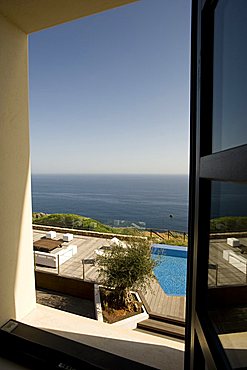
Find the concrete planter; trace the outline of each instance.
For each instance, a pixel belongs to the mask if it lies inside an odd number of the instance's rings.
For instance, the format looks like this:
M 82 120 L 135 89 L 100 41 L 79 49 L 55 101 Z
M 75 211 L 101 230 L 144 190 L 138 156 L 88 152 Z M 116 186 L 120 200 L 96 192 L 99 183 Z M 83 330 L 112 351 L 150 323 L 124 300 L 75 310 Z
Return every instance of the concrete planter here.
M 136 329 L 138 323 L 149 318 L 149 316 L 146 310 L 144 305 L 142 304 L 141 308 L 142 312 L 131 317 L 126 318 L 114 323 L 108 325 L 111 325 L 117 327 L 121 327 L 131 329 Z M 99 285 L 95 284 L 94 293 L 95 291 L 95 315 L 97 320 L 101 322 L 103 322 L 103 317 L 101 303 L 100 298 Z M 142 302 L 140 297 L 138 293 L 132 291 L 131 293 L 135 295 L 137 300 L 140 302 Z
M 102 305 L 101 307 L 100 293 L 99 286 L 98 284 L 94 284 L 94 293 L 95 311 L 95 316 L 97 321 L 103 322 Z

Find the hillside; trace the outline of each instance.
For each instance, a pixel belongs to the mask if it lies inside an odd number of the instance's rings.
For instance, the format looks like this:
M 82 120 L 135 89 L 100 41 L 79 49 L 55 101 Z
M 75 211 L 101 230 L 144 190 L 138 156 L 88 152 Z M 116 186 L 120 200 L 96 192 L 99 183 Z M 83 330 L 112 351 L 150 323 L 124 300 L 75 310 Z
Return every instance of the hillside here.
M 242 216 L 244 217 L 226 216 L 228 217 L 221 217 L 213 219 L 210 220 L 210 232 L 213 233 L 236 232 L 240 231 L 245 232 L 247 231 L 247 217 Z
M 45 215 L 41 213 L 33 213 L 33 224 L 37 224 L 41 225 L 52 226 L 67 228 L 82 230 L 89 230 L 99 232 L 110 233 L 129 234 L 131 235 L 136 234 L 136 230 L 132 228 L 114 228 L 104 224 L 96 220 L 83 216 L 72 214 L 51 214 Z

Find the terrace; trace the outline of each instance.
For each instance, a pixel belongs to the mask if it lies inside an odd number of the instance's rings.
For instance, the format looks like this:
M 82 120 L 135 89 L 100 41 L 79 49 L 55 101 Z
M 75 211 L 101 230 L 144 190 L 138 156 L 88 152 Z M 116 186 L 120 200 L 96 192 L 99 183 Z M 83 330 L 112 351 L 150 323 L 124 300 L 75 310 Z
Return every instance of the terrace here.
M 243 253 L 243 252 L 247 245 L 247 237 L 239 237 L 241 248 L 235 247 L 230 246 L 225 239 L 210 239 L 209 260 L 209 267 L 208 284 L 212 287 L 216 286 L 237 285 L 246 284 L 247 280 L 247 254 Z M 235 263 L 231 261 L 231 258 L 235 260 Z M 228 258 L 229 251 L 231 256 L 229 260 L 229 256 Z
M 77 311 L 77 316 L 67 312 L 55 310 L 56 304 L 51 308 L 52 304 L 48 307 L 41 304 L 37 304 L 36 309 L 22 320 L 26 324 L 44 328 L 50 332 L 56 333 L 62 331 L 65 336 L 84 344 L 90 344 L 99 349 L 106 350 L 110 343 L 113 353 L 124 357 L 128 351 L 128 358 L 151 366 L 157 366 L 157 368 L 163 368 L 162 359 L 165 353 L 166 357 L 175 356 L 176 362 L 182 365 L 184 344 L 178 340 L 164 336 L 160 337 L 134 330 L 127 329 L 124 326 L 120 328 L 83 317 L 83 308 Z M 73 240 L 66 244 L 72 244 L 77 246 L 77 253 L 57 268 L 35 265 L 36 273 L 41 271 L 62 277 L 75 278 L 77 281 L 82 280 L 89 282 L 97 282 L 98 273 L 95 266 L 91 264 L 85 264 L 83 272 L 82 260 L 87 260 L 92 261 L 96 256 L 95 251 L 99 249 L 110 245 L 110 239 L 95 237 L 84 235 L 74 235 Z M 165 294 L 159 285 L 158 281 L 155 280 L 152 284 L 152 289 L 153 293 L 143 293 L 143 300 L 150 313 L 163 316 L 173 317 L 176 319 L 184 319 L 185 309 L 185 297 L 170 297 Z M 42 240 L 45 240 L 46 230 L 37 230 L 33 229 L 33 235 L 34 245 L 38 244 L 42 244 Z M 90 317 L 87 311 L 88 303 L 72 296 L 68 302 L 70 305 L 85 304 L 86 317 Z M 42 291 L 37 291 L 38 302 L 47 299 Z M 63 233 L 57 232 L 54 242 L 54 245 L 62 239 Z M 120 349 L 117 344 L 121 337 L 122 343 L 124 338 L 128 341 Z M 143 356 L 143 348 L 140 344 L 152 350 Z M 67 297 L 60 296 L 54 298 L 60 302 L 63 298 L 67 301 Z M 49 292 L 49 300 L 55 297 Z M 97 335 L 92 335 L 92 333 L 97 333 Z M 64 320 L 67 320 L 64 326 Z
M 101 247 L 110 245 L 110 240 L 104 238 L 84 236 L 75 235 L 73 240 L 69 244 L 77 245 L 77 253 L 72 258 L 65 262 L 57 269 L 36 265 L 36 271 L 44 271 L 56 274 L 59 272 L 60 275 L 72 277 L 81 279 L 85 278 L 86 281 L 97 282 L 97 278 L 98 276 L 96 267 L 92 264 L 84 264 L 84 272 L 82 261 L 85 260 L 93 260 L 96 256 L 95 251 Z M 148 312 L 161 316 L 172 317 L 179 320 L 185 320 L 185 306 L 186 298 L 184 297 L 168 296 L 160 286 L 157 280 L 153 280 L 151 290 L 141 293 L 144 302 Z M 34 228 L 33 232 L 34 244 L 43 237 L 45 236 L 45 231 L 35 230 Z M 62 234 L 57 232 L 56 240 L 62 239 Z

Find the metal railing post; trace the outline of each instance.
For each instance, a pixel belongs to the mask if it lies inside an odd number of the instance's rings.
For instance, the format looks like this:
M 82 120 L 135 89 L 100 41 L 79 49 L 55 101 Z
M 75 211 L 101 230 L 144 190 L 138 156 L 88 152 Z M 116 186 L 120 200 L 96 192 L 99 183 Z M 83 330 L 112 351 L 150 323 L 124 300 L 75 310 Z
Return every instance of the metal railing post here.
M 218 285 L 218 264 L 216 264 L 216 288 Z
M 34 254 L 34 269 L 36 272 L 36 256 L 35 252 L 33 252 Z

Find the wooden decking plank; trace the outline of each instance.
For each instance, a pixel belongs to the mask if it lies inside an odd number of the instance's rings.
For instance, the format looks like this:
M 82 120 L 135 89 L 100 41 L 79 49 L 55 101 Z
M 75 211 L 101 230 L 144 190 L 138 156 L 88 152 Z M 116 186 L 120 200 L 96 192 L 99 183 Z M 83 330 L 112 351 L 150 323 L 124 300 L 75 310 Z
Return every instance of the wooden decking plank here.
M 163 296 L 162 298 L 162 293 L 158 287 L 157 292 L 157 294 L 154 301 L 155 302 L 154 305 L 154 311 L 161 311 L 162 308 L 160 307 L 163 307 L 162 303 L 163 299 L 162 301 Z
M 245 283 L 246 275 L 240 271 L 223 258 L 223 250 L 232 250 L 234 253 L 242 255 L 240 249 L 229 246 L 226 242 L 226 239 L 214 240 L 216 239 L 211 239 L 210 243 L 209 256 L 209 262 L 218 266 L 218 285 L 229 285 Z M 209 284 L 214 287 L 215 283 L 216 275 L 215 270 L 209 270 Z M 241 242 L 245 244 L 247 242 L 246 238 L 241 238 Z M 247 258 L 246 261 L 247 263 Z
M 163 334 L 175 336 L 180 338 L 184 338 L 185 336 L 185 328 L 181 326 L 176 325 L 160 321 L 151 319 L 147 319 L 139 323 L 137 327 L 141 329 L 147 330 Z
M 186 317 L 185 316 L 185 300 L 180 299 L 179 309 L 178 316 L 180 318 Z

